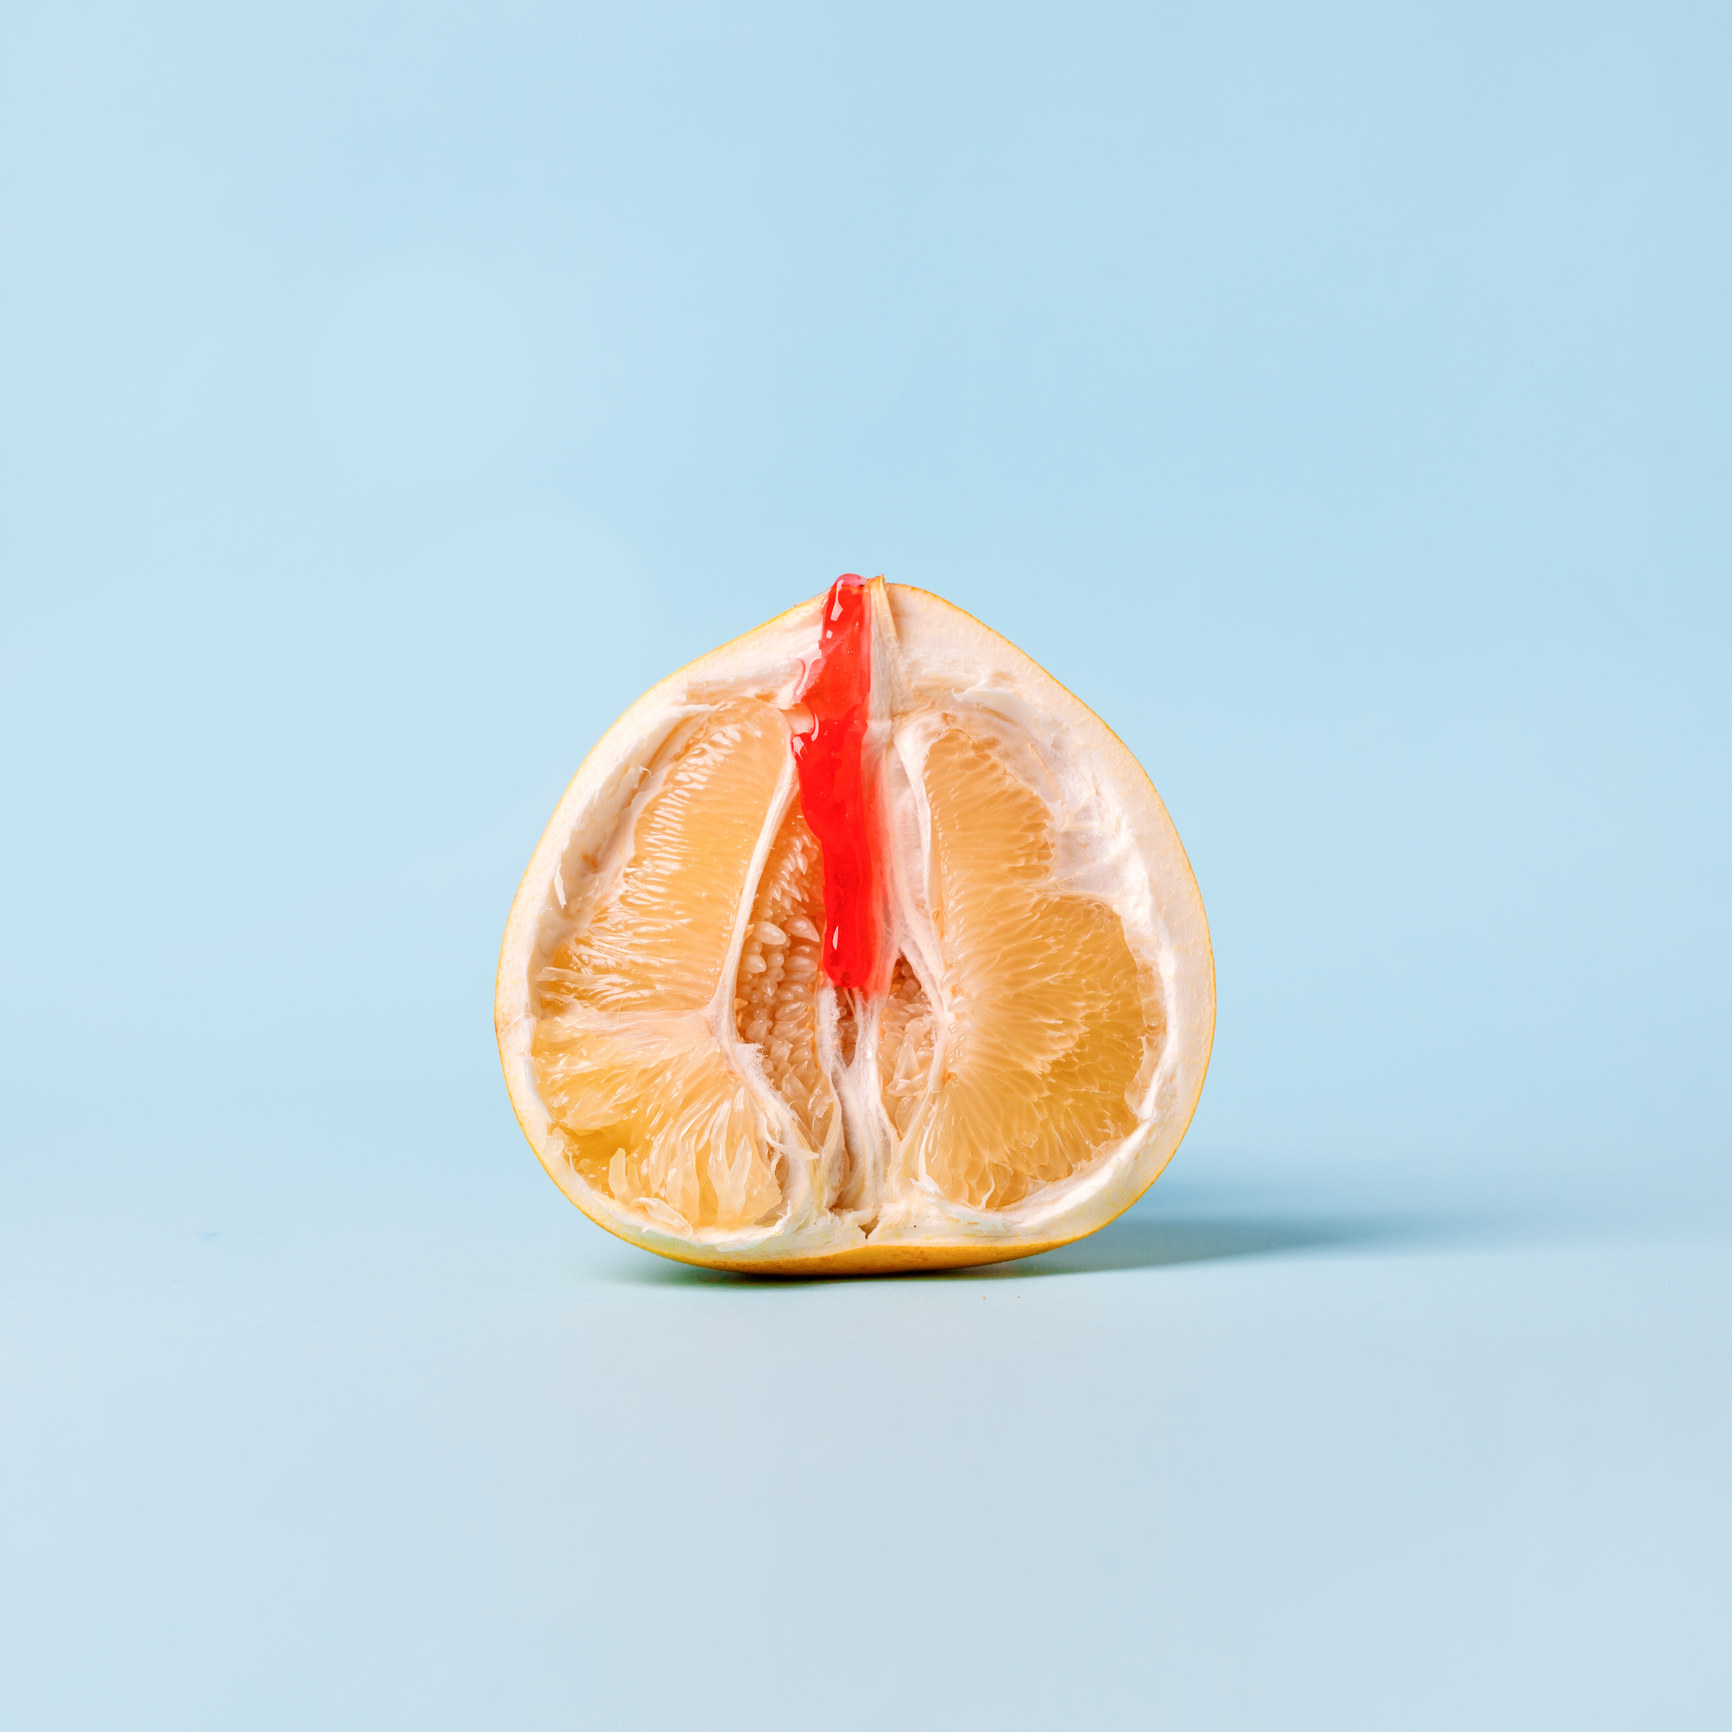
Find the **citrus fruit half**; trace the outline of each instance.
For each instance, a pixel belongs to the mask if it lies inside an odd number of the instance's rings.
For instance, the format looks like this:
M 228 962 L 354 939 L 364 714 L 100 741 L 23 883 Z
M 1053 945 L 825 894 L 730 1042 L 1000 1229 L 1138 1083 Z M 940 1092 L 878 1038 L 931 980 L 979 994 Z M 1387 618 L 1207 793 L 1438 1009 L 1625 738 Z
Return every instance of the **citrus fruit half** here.
M 1164 1168 L 1188 1126 L 1202 1087 L 1215 1022 L 1213 966 L 1204 909 L 1181 843 L 1155 790 L 1130 752 L 1090 710 L 1003 638 L 933 594 L 848 576 L 819 596 L 688 666 L 637 702 L 591 752 L 555 810 L 511 908 L 498 974 L 495 1022 L 510 1098 L 531 1145 L 558 1185 L 595 1222 L 631 1242 L 680 1261 L 768 1273 L 843 1273 L 945 1267 L 1026 1255 L 1091 1233 L 1128 1207 Z

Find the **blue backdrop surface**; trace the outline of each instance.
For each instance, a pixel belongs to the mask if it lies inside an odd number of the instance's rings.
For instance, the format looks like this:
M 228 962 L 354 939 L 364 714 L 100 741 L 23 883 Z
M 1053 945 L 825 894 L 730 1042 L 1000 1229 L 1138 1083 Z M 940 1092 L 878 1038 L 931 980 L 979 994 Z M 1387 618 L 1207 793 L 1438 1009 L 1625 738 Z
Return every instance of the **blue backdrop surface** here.
M 19 1726 L 927 1725 L 1721 1727 L 1732 1713 L 1722 1635 L 1732 1603 L 1732 1214 L 1726 1096 L 1732 933 L 1732 23 L 1716 6 L 83 5 L 0 7 L 0 1347 L 0 1719 Z M 1222 1008 L 1211 1081 L 1176 1167 L 1126 1221 L 1084 1247 L 978 1278 L 765 1288 L 678 1274 L 602 1239 L 542 1178 L 511 1120 L 490 1042 L 491 967 L 515 881 L 563 784 L 612 716 L 669 669 L 818 589 L 845 568 L 935 588 L 1016 640 L 1102 713 L 1151 769 L 1193 857 L 1215 936 Z

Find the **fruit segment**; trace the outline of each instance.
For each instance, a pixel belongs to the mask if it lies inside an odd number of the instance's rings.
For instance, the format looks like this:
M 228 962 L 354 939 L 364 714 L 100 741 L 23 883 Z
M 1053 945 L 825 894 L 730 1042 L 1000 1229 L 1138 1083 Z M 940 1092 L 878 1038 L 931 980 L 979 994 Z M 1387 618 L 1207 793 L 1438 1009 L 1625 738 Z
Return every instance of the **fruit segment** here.
M 899 955 L 882 1011 L 878 1031 L 877 1059 L 879 1083 L 886 1113 L 896 1134 L 904 1135 L 928 1088 L 934 1048 L 935 1021 L 923 987 L 905 958 Z
M 1158 1028 L 1121 918 L 1097 897 L 1063 892 L 1054 883 L 1055 844 L 1047 805 L 981 741 L 955 725 L 938 734 L 926 753 L 924 776 L 932 827 L 931 890 L 949 1020 L 942 1072 L 920 1144 L 926 1173 L 948 1197 L 976 1208 L 1004 1208 L 1081 1169 L 1138 1123 L 1133 1095 Z
M 887 946 L 883 825 L 877 775 L 866 754 L 872 679 L 871 607 L 867 587 L 860 577 L 848 573 L 835 582 L 824 603 L 818 653 L 801 688 L 800 699 L 812 719 L 795 733 L 793 744 L 804 812 L 822 850 L 826 919 L 822 955 L 826 975 L 835 986 L 877 995 L 886 989 L 894 956 Z
M 767 1080 L 788 1105 L 812 1150 L 824 1148 L 836 1104 L 818 1052 L 820 959 L 824 913 L 818 843 L 797 807 L 784 818 L 760 878 L 736 973 L 734 1009 L 737 1037 L 757 1050 Z
M 591 906 L 574 910 L 574 925 L 533 979 L 538 1013 L 532 1054 L 541 1091 L 568 1162 L 593 1187 L 677 1229 L 742 1227 L 774 1211 L 782 1196 L 764 1112 L 725 1055 L 704 1016 L 721 983 L 753 857 L 786 762 L 787 736 L 780 714 L 765 702 L 741 701 L 713 709 L 656 770 L 633 826 L 625 859 Z
M 1135 826 L 1160 808 L 1120 746 L 1047 677 L 944 603 L 842 577 L 818 606 L 775 622 L 774 653 L 670 682 L 588 790 L 574 783 L 560 847 L 537 856 L 533 939 L 512 953 L 524 1009 L 501 1011 L 502 1049 L 521 1054 L 513 1099 L 533 1090 L 537 1150 L 568 1194 L 612 1229 L 675 1254 L 720 1261 L 782 1243 L 790 1269 L 814 1246 L 867 1267 L 920 1267 L 928 1245 L 939 1262 L 976 1261 L 1034 1241 L 1068 1210 L 1088 1211 L 1135 1154 L 1170 1083 L 1173 960 Z M 936 616 L 946 635 L 908 645 L 903 625 Z M 1191 990 L 1213 1015 L 1212 977 Z

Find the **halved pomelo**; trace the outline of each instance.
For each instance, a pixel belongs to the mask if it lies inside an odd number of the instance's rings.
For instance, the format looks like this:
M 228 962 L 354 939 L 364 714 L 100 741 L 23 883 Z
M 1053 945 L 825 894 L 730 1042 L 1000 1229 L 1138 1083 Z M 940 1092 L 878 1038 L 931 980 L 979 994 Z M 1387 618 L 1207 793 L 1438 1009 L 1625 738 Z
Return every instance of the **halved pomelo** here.
M 1096 716 L 1020 651 L 968 615 L 923 590 L 852 578 L 681 670 L 637 702 L 590 753 L 541 838 L 510 913 L 498 974 L 495 1023 L 510 1097 L 531 1145 L 560 1188 L 595 1222 L 637 1245 L 686 1262 L 768 1273 L 847 1273 L 955 1266 L 1025 1255 L 1082 1237 L 1123 1212 L 1163 1170 L 1193 1116 L 1207 1066 L 1215 1013 L 1212 954 L 1198 888 L 1165 808 L 1135 758 Z

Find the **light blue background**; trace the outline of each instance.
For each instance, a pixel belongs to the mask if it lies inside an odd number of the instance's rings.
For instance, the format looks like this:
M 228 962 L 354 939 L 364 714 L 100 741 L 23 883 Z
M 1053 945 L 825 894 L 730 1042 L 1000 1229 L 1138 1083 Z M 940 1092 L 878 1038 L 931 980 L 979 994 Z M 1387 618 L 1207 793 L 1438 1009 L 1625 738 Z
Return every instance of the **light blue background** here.
M 0 863 L 0 1722 L 21 1727 L 1010 1726 L 1720 1727 L 1727 1724 L 1732 1346 L 1727 1115 L 1732 336 L 1732 26 L 1714 5 L 1353 7 L 89 6 L 67 0 L 0 9 L 0 744 L 6 817 Z M 845 568 L 934 587 L 1015 639 L 1098 709 L 1147 763 L 1193 856 L 1218 948 L 1220 1031 L 1202 1110 L 1171 1174 L 1128 1219 L 1079 1249 L 979 1278 L 773 1287 L 684 1275 L 604 1239 L 546 1184 L 511 1121 L 490 1041 L 491 966 L 515 880 L 564 782 L 611 717 L 665 671 L 819 588 Z

